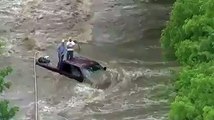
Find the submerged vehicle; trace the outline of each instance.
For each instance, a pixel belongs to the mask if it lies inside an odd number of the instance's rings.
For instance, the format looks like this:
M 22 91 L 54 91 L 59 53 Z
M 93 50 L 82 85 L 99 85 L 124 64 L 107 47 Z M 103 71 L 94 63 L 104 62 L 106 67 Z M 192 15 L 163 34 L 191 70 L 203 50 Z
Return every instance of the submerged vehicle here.
M 36 64 L 37 65 L 52 71 L 55 72 L 56 72 L 69 78 L 74 79 L 80 82 L 82 82 L 87 79 L 88 75 L 93 74 L 98 71 L 106 71 L 106 67 L 101 66 L 98 62 L 94 61 L 84 57 L 74 57 L 73 59 L 69 60 L 64 60 L 61 62 L 60 62 L 58 66 L 55 66 L 51 65 L 51 61 L 46 58 L 48 57 L 41 57 L 37 59 Z

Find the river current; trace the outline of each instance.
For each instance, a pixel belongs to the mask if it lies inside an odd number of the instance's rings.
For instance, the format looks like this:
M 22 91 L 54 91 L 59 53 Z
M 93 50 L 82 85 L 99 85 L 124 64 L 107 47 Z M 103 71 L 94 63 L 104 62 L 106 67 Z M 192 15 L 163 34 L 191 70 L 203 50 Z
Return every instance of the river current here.
M 139 1 L 135 0 L 82 0 L 76 0 L 4 0 L 0 0 L 0 31 L 1 39 L 6 41 L 5 51 L 3 55 L 0 59 L 0 65 L 5 66 L 9 65 L 13 67 L 14 71 L 7 79 L 12 82 L 11 88 L 4 93 L 0 98 L 5 98 L 10 100 L 12 105 L 20 106 L 20 110 L 14 119 L 17 120 L 32 120 L 34 115 L 33 107 L 34 98 L 33 89 L 34 85 L 33 66 L 33 60 L 34 50 L 40 51 L 40 55 L 49 55 L 52 60 L 56 63 L 57 59 L 56 48 L 62 38 L 66 36 L 72 36 L 80 42 L 81 49 L 77 54 L 88 57 L 99 62 L 103 65 L 107 67 L 107 73 L 94 77 L 95 85 L 90 85 L 86 83 L 78 83 L 77 81 L 70 79 L 37 66 L 37 74 L 39 90 L 39 112 L 40 120 L 138 120 L 165 120 L 169 109 L 169 90 L 171 86 L 170 81 L 171 76 L 170 69 L 177 66 L 174 62 L 168 62 L 164 61 L 160 44 L 160 35 L 169 17 L 171 3 L 163 0 L 156 1 L 152 0 Z

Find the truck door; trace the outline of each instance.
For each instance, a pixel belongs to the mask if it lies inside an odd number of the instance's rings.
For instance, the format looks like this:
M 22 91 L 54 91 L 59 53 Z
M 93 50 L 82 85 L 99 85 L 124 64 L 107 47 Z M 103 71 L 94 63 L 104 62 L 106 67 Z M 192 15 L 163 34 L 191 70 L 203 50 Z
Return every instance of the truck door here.
M 82 74 L 79 68 L 75 66 L 73 66 L 71 67 L 72 71 L 73 72 L 71 72 L 73 76 L 78 78 L 82 78 Z

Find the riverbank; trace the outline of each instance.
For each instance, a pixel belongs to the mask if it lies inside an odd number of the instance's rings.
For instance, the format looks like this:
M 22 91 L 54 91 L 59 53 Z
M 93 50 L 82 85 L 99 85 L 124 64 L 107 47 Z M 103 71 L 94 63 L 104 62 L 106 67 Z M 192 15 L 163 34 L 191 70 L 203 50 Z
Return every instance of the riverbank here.
M 172 55 L 176 57 L 179 62 L 183 67 L 179 73 L 178 77 L 175 83 L 175 91 L 177 95 L 174 101 L 171 106 L 171 109 L 169 115 L 169 120 L 191 120 L 195 119 L 200 120 L 214 120 L 214 107 L 213 109 L 214 101 L 214 74 L 213 72 L 214 46 L 213 42 L 214 38 L 214 24 L 213 20 L 214 16 L 213 11 L 214 5 L 212 0 L 188 0 L 190 1 L 177 0 L 174 4 L 170 20 L 163 32 L 161 37 L 162 47 L 165 51 L 165 55 L 170 56 Z

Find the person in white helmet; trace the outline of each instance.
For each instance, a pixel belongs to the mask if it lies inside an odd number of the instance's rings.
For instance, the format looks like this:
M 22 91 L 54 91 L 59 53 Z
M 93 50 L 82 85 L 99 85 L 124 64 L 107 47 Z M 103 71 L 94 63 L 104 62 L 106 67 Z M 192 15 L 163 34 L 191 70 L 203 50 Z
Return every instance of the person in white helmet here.
M 67 54 L 67 60 L 71 60 L 73 57 L 74 52 L 73 54 L 74 51 L 74 48 L 76 44 L 71 38 L 69 38 L 67 44 L 66 42 Z
M 58 48 L 57 50 L 58 54 L 58 60 L 59 58 L 58 66 L 59 68 L 59 64 L 63 61 L 66 51 L 65 41 L 64 38 L 61 42 L 61 43 Z

